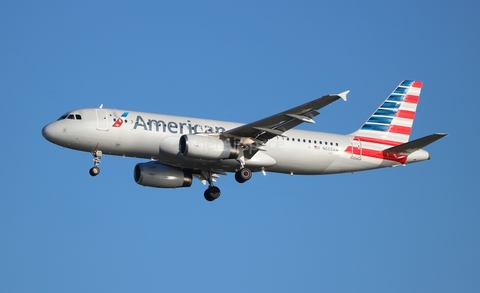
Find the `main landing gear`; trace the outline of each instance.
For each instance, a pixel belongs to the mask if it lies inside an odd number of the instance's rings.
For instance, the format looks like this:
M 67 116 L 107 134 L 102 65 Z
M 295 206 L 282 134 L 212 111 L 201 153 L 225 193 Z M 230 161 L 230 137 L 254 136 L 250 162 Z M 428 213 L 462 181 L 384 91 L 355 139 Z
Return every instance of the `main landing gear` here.
M 240 169 L 235 173 L 235 178 L 238 183 L 244 183 L 252 178 L 252 173 L 250 169 L 246 168 L 245 167 L 245 162 L 243 156 L 237 160 L 240 165 Z
M 204 192 L 204 196 L 207 201 L 213 201 L 218 198 L 221 194 L 221 192 L 219 188 L 215 186 L 212 185 Z
M 209 184 L 209 188 L 204 192 L 204 196 L 207 201 L 213 201 L 218 198 L 221 194 L 221 192 L 219 188 L 213 185 L 213 179 L 214 173 L 211 171 L 202 171 L 201 174 L 208 182 Z
M 100 170 L 98 166 L 100 164 L 102 153 L 102 151 L 98 150 L 95 149 L 92 153 L 93 157 L 94 167 L 92 167 L 89 171 L 90 175 L 93 176 L 97 176 L 100 172 Z
M 221 192 L 219 188 L 213 185 L 213 172 L 211 171 L 202 171 L 202 173 L 203 177 L 207 180 L 209 184 L 209 188 L 204 192 L 204 196 L 207 201 L 213 201 L 217 199 L 221 194 Z M 237 182 L 242 183 L 243 183 L 249 180 L 252 176 L 252 171 L 247 168 L 241 168 L 240 170 L 235 173 L 235 178 Z
M 251 169 L 250 171 L 249 169 L 243 167 L 235 173 L 235 178 L 238 183 L 244 183 L 250 179 L 251 179 L 252 175 Z

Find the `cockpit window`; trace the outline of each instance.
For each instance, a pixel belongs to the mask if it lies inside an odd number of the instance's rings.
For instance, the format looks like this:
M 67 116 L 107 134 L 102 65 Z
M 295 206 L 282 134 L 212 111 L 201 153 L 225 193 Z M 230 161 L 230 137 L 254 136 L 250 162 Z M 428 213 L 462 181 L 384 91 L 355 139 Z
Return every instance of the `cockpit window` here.
M 75 120 L 80 120 L 82 119 L 81 115 L 77 114 L 64 114 L 66 115 L 62 115 L 57 121 L 66 119 Z

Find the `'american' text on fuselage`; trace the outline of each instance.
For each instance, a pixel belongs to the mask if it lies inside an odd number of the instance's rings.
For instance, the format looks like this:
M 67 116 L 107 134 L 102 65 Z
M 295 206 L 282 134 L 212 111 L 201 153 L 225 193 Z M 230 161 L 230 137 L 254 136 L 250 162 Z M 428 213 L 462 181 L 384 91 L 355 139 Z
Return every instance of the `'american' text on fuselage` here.
M 133 129 L 139 128 L 148 131 L 154 131 L 159 132 L 161 128 L 163 132 L 168 132 L 174 134 L 187 134 L 183 131 L 188 129 L 188 134 L 203 133 L 201 132 L 212 133 L 221 133 L 225 131 L 225 128 L 220 126 L 212 126 L 206 125 L 204 126 L 197 124 L 192 125 L 190 121 L 176 123 L 178 122 L 170 121 L 166 122 L 161 120 L 148 119 L 146 123 L 142 116 L 138 115 L 135 122 Z

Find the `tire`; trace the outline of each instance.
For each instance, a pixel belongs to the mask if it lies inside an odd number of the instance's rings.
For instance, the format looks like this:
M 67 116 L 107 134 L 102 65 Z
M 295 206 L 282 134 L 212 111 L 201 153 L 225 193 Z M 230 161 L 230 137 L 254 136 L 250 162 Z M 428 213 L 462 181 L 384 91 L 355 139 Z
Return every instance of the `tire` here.
M 207 201 L 213 201 L 219 197 L 220 197 L 221 193 L 219 188 L 215 186 L 211 186 L 213 187 L 209 187 L 204 193 L 204 196 Z
M 96 167 L 92 167 L 89 171 L 90 175 L 94 177 L 95 176 L 96 176 L 100 173 L 100 169 L 99 168 L 95 166 Z
M 243 168 L 241 169 L 235 173 L 235 178 L 238 183 L 243 183 L 249 180 L 252 176 L 252 171 L 247 168 Z

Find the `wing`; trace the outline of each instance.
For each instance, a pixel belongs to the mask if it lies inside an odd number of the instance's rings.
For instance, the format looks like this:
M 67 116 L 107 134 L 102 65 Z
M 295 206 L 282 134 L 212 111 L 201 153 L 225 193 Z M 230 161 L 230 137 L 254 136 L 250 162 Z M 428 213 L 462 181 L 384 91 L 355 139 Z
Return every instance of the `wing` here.
M 313 117 L 319 115 L 318 110 L 341 98 L 346 102 L 346 96 L 350 91 L 346 91 L 339 94 L 327 95 L 304 104 L 285 111 L 263 119 L 262 119 L 227 131 L 221 134 L 226 137 L 239 138 L 252 138 L 252 143 L 257 142 L 265 142 L 270 139 L 278 136 L 304 122 L 311 123 L 315 123 Z

